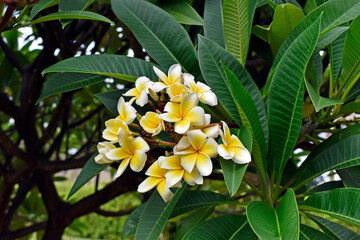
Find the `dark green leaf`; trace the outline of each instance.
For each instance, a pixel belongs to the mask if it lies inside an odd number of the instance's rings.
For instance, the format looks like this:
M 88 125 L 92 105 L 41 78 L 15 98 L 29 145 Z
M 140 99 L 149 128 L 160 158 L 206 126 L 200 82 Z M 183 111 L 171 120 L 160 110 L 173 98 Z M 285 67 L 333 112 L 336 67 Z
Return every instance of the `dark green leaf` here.
M 334 239 L 320 231 L 310 227 L 306 225 L 301 224 L 300 227 L 300 236 L 299 240 L 311 240 L 316 239 L 320 240 L 324 239 L 329 240 L 334 240 Z
M 81 11 L 85 9 L 85 7 L 93 0 L 75 0 L 77 1 L 69 0 L 60 0 L 59 9 L 61 11 L 69 11 L 76 10 Z
M 138 223 L 143 212 L 146 206 L 147 202 L 146 202 L 137 207 L 127 218 L 125 221 L 121 238 L 124 239 L 135 234 Z
M 116 117 L 119 114 L 117 108 L 118 101 L 119 99 L 128 89 L 121 89 L 119 90 L 115 90 L 107 92 L 101 93 L 96 94 L 96 96 Z
M 39 2 L 32 7 L 29 20 L 30 21 L 40 12 L 45 9 L 55 5 L 59 3 L 60 0 L 40 0 Z
M 326 182 L 320 185 L 318 185 L 311 189 L 310 190 L 309 192 L 312 193 L 320 192 L 325 191 L 331 190 L 339 188 L 343 188 L 344 187 L 344 183 L 343 185 L 342 181 L 329 181 L 331 182 Z
M 299 204 L 299 209 L 305 211 L 310 211 L 322 213 L 327 214 L 331 216 L 355 225 L 360 226 L 360 210 L 359 212 L 360 204 L 360 189 L 352 188 L 348 188 L 344 189 L 337 189 L 329 191 L 317 193 L 313 194 L 304 201 Z
M 337 172 L 345 186 L 348 187 L 353 187 L 360 188 L 360 166 L 355 166 L 353 167 L 348 168 L 344 169 L 341 169 L 337 170 Z
M 341 108 L 337 115 L 345 115 L 353 113 L 360 113 L 360 102 L 351 102 L 349 103 L 348 103 L 341 107 Z
M 103 81 L 107 77 L 96 75 L 91 74 L 73 73 L 55 73 L 47 80 L 42 91 L 41 95 L 38 100 L 38 102 L 47 97 L 59 93 L 71 91 Z
M 215 42 L 224 48 L 225 48 L 225 42 L 223 30 L 222 6 L 222 0 L 205 0 L 204 19 L 204 36 L 211 40 Z
M 110 165 L 108 164 L 97 164 L 94 159 L 95 157 L 98 153 L 97 152 L 92 155 L 92 156 L 87 162 L 82 169 L 80 173 L 70 191 L 67 197 L 67 200 L 72 196 L 84 185 L 108 166 Z
M 332 90 L 335 83 L 336 81 L 340 72 L 341 67 L 342 57 L 344 46 L 345 39 L 346 35 L 346 32 L 344 32 L 335 40 L 328 46 L 329 56 L 331 71 L 331 76 L 330 80 L 332 85 Z
M 217 217 L 203 223 L 199 225 L 185 235 L 183 239 L 186 240 L 191 240 L 195 239 L 198 240 L 256 240 L 257 238 L 247 222 L 246 216 L 234 215 L 227 215 L 225 216 Z
M 337 27 L 331 30 L 319 38 L 316 49 L 321 49 L 329 45 L 341 35 L 347 31 L 349 27 L 345 26 L 339 26 L 341 27 Z
M 289 47 L 275 70 L 268 97 L 268 109 L 270 136 L 270 159 L 272 162 L 272 171 L 276 174 L 275 177 L 277 180 L 281 176 L 283 169 L 293 150 L 301 127 L 302 121 L 303 94 L 304 88 L 303 84 L 305 70 L 316 44 L 319 34 L 321 15 L 313 24 L 302 33 L 299 36 Z

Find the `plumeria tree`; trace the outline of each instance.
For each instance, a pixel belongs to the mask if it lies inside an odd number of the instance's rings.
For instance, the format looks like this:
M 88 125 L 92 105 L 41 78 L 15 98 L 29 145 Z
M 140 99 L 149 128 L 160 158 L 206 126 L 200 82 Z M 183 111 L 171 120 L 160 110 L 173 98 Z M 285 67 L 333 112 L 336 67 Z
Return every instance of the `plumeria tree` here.
M 360 161 L 359 89 L 360 63 L 360 4 L 358 0 L 256 1 L 211 0 L 188 2 L 182 1 L 110 0 L 111 8 L 116 17 L 115 23 L 129 30 L 140 44 L 140 58 L 113 54 L 103 54 L 68 58 L 45 69 L 42 74 L 49 77 L 39 98 L 39 102 L 51 95 L 75 90 L 110 78 L 121 84 L 117 90 L 97 93 L 97 97 L 114 116 L 102 122 L 102 138 L 97 144 L 97 150 L 83 167 L 68 196 L 68 200 L 92 178 L 108 167 L 115 168 L 114 182 L 126 186 L 130 180 L 137 181 L 137 191 L 143 193 L 143 202 L 128 217 L 123 227 L 122 238 L 159 239 L 167 223 L 176 230 L 172 237 L 181 239 L 359 239 L 360 213 L 359 167 Z M 104 17 L 82 11 L 60 12 L 33 21 L 47 21 L 46 17 L 61 19 L 83 18 L 107 21 Z M 62 19 L 62 25 L 70 24 Z

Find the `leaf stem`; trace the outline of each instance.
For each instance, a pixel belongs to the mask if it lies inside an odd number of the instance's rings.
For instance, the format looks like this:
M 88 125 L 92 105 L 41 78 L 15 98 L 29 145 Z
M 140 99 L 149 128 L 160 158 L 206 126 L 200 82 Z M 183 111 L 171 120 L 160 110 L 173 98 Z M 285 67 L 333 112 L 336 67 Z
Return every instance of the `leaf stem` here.
M 259 196 L 262 197 L 263 195 L 258 189 L 258 188 L 249 181 L 245 178 L 247 177 L 244 177 L 243 179 L 246 184 Z

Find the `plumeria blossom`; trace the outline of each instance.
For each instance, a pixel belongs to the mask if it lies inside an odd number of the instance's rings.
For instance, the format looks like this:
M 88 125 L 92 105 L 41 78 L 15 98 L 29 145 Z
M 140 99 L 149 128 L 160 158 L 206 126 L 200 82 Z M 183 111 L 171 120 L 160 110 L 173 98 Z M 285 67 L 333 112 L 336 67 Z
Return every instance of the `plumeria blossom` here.
M 166 179 L 166 183 L 168 187 L 172 187 L 178 183 L 183 179 L 190 185 L 192 186 L 196 184 L 200 184 L 199 185 L 203 183 L 203 178 L 200 174 L 196 168 L 195 167 L 191 173 L 189 173 L 185 170 L 181 164 L 181 159 L 180 155 L 171 155 L 173 156 L 165 157 L 161 156 L 158 161 L 162 169 L 166 169 L 167 171 L 165 175 Z
M 136 99 L 136 104 L 142 107 L 143 106 L 147 103 L 148 103 L 148 95 L 149 91 L 148 89 L 153 85 L 153 81 L 152 83 L 149 78 L 142 76 L 144 77 L 139 77 L 135 82 L 135 88 L 133 88 L 127 91 L 123 96 L 133 96 L 129 102 L 131 105 Z
M 208 138 L 217 138 L 219 134 L 220 130 L 220 125 L 218 124 L 211 124 L 210 126 L 211 120 L 211 115 L 209 114 L 205 114 L 205 120 L 203 125 L 197 126 L 192 126 L 191 125 L 190 130 L 199 129 L 204 133 L 205 133 Z
M 203 176 L 207 176 L 211 174 L 213 166 L 210 158 L 215 157 L 217 154 L 218 145 L 213 138 L 208 138 L 201 130 L 197 129 L 195 130 L 187 131 L 187 136 L 184 136 L 180 146 L 175 146 L 174 151 L 174 155 L 181 155 L 181 164 L 187 172 L 192 172 L 195 166 L 199 172 Z M 187 148 L 183 148 L 187 146 Z
M 126 136 L 132 134 L 128 126 L 124 121 L 120 121 L 119 119 L 115 118 L 116 119 L 111 119 L 105 122 L 106 129 L 103 131 L 102 136 L 105 139 L 112 142 L 117 142 L 119 138 L 125 137 Z
M 119 114 L 117 117 L 118 120 L 123 121 L 127 124 L 132 123 L 136 117 L 136 109 L 133 107 L 132 107 L 130 103 L 124 101 L 123 97 L 121 97 L 118 102 L 117 109 Z
M 124 138 L 119 138 L 120 148 L 116 148 L 109 151 L 104 155 L 110 160 L 113 161 L 123 160 L 120 165 L 115 176 L 118 177 L 122 175 L 122 174 L 130 163 L 130 167 L 133 171 L 138 172 L 142 170 L 144 166 L 147 159 L 146 153 L 151 149 L 148 144 L 143 138 L 139 137 L 135 138 L 131 136 L 128 136 Z
M 157 160 L 149 167 L 145 174 L 149 177 L 144 180 L 138 187 L 138 192 L 143 193 L 148 191 L 156 187 L 159 193 L 165 202 L 167 202 L 172 199 L 173 195 L 173 194 L 169 188 L 166 183 L 166 176 L 167 170 L 160 167 L 159 162 L 159 160 Z
M 154 66 L 153 69 L 155 73 L 159 78 L 160 82 L 157 82 L 153 84 L 152 89 L 156 92 L 158 92 L 165 88 L 169 87 L 177 83 L 182 83 L 182 73 L 181 66 L 178 64 L 174 64 L 169 68 L 168 75 L 167 75 L 161 71 L 161 70 Z
M 154 112 L 147 112 L 139 121 L 142 128 L 147 132 L 152 134 L 152 136 L 154 136 L 160 133 L 165 128 L 163 120 L 160 118 L 159 114 L 158 114 Z
M 166 104 L 164 110 L 167 112 L 159 115 L 164 121 L 171 122 L 175 123 L 174 128 L 176 133 L 183 134 L 188 131 L 191 125 L 200 125 L 204 124 L 205 118 L 205 113 L 203 109 L 197 105 L 199 100 L 196 93 L 191 93 L 183 98 L 180 104 L 178 103 L 169 102 Z
M 188 93 L 188 89 L 182 84 L 175 84 L 167 88 L 167 94 L 169 95 L 171 103 L 172 102 L 181 102 L 182 98 Z
M 203 83 L 199 82 L 195 83 L 194 78 L 191 74 L 185 73 L 184 72 L 183 77 L 185 86 L 189 87 L 189 92 L 194 92 L 198 95 L 200 102 L 201 102 L 210 106 L 214 106 L 218 104 L 218 103 L 216 95 L 212 92 L 210 87 L 209 87 Z
M 97 146 L 97 148 L 99 153 L 96 157 L 95 155 L 95 162 L 99 164 L 103 164 L 110 163 L 113 162 L 107 158 L 105 154 L 111 150 L 116 148 L 112 143 L 108 142 L 99 142 Z
M 234 135 L 231 135 L 230 130 L 226 123 L 222 121 L 223 127 L 223 131 L 221 132 L 221 136 L 223 143 L 218 146 L 218 151 L 219 155 L 225 159 L 231 159 L 236 163 L 241 164 L 245 164 L 250 162 L 251 160 L 251 156 L 249 152 L 243 145 L 239 139 Z

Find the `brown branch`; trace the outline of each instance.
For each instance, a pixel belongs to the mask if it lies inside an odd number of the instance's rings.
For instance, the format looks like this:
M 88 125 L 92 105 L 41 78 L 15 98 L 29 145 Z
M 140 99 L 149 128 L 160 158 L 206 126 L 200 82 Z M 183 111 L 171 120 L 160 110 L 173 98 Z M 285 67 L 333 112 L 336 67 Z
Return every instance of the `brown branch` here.
M 31 157 L 30 155 L 22 150 L 14 143 L 12 141 L 2 130 L 1 128 L 0 131 L 0 143 L 8 153 L 21 159 L 25 161 L 26 162 L 30 162 L 32 158 Z
M 24 69 L 22 64 L 20 62 L 16 57 L 14 53 L 8 46 L 4 41 L 2 37 L 0 37 L 0 46 L 3 50 L 8 60 L 18 69 L 20 73 L 23 72 Z M 0 30 L 1 32 L 1 28 L 0 26 Z
M 0 22 L 0 34 L 1 34 L 3 30 L 6 26 L 11 18 L 16 8 L 12 6 L 9 6 L 8 4 L 7 9 L 3 17 Z
M 0 93 L 0 103 L 1 101 L 0 107 L 0 111 L 2 111 L 6 114 L 14 118 L 16 117 L 18 109 L 17 107 L 9 98 L 5 93 Z
M 115 211 L 107 211 L 100 208 L 97 209 L 96 208 L 94 212 L 100 215 L 107 217 L 117 217 L 127 215 L 129 215 L 134 209 L 123 210 Z
M 36 223 L 28 227 L 25 227 L 8 233 L 3 236 L 0 237 L 0 240 L 9 240 L 18 239 L 22 237 L 26 236 L 34 232 L 36 232 L 45 229 L 46 225 L 47 225 L 47 221 L 43 221 L 43 222 Z

